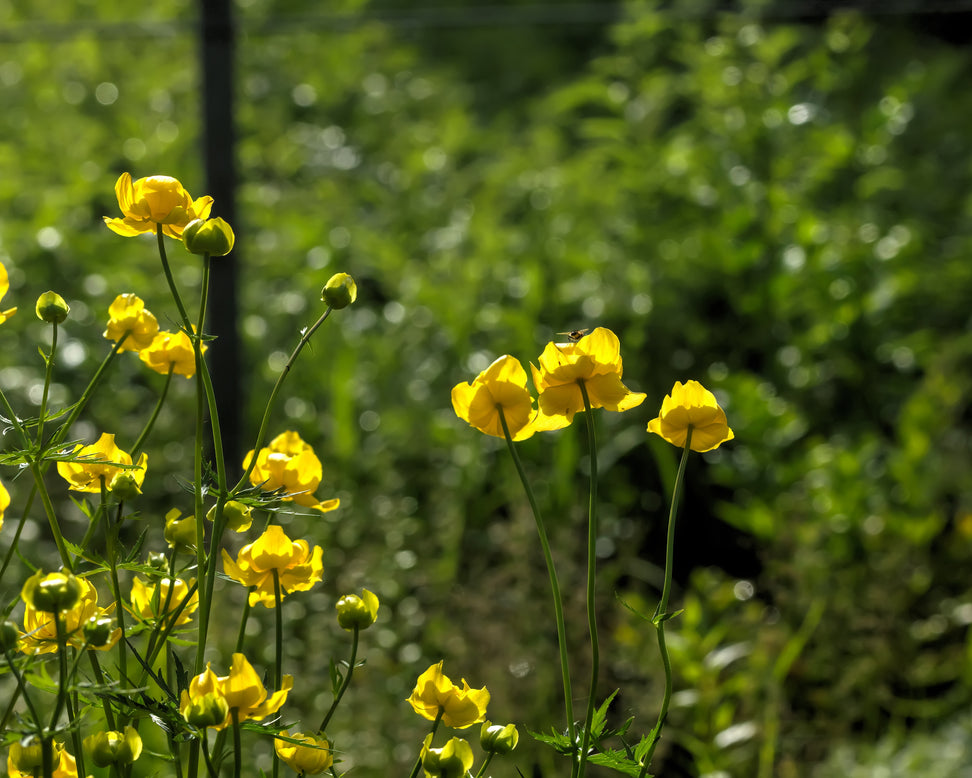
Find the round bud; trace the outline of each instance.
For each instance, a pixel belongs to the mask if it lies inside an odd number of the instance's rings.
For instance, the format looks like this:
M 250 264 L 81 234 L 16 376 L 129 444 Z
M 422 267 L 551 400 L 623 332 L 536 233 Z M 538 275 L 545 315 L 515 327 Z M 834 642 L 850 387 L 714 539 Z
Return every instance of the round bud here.
M 47 291 L 39 296 L 35 308 L 36 316 L 43 321 L 50 323 L 61 323 L 66 319 L 70 311 L 70 307 L 60 295 L 52 291 Z
M 225 698 L 221 694 L 212 693 L 203 695 L 191 701 L 184 711 L 183 716 L 188 723 L 196 727 L 213 727 L 222 724 L 226 719 L 229 712 L 229 707 Z
M 107 645 L 111 639 L 113 630 L 113 623 L 112 619 L 105 617 L 92 616 L 84 625 L 83 630 L 84 637 L 89 646 L 97 648 Z
M 231 500 L 224 503 L 223 514 L 226 528 L 238 532 L 243 532 L 249 529 L 252 523 L 252 510 L 250 506 L 238 501 Z M 215 505 L 207 514 L 207 519 L 213 521 L 215 517 Z
M 346 273 L 337 273 L 329 279 L 322 290 L 322 301 L 332 308 L 337 309 L 345 308 L 356 300 L 357 292 L 356 284 L 352 277 Z
M 355 628 L 362 630 L 367 628 L 375 622 L 379 605 L 378 597 L 368 590 L 363 590 L 361 596 L 354 594 L 348 594 L 341 597 L 336 604 L 337 618 L 339 625 L 347 631 L 351 631 Z
M 190 222 L 183 230 L 183 242 L 189 252 L 196 254 L 207 254 L 211 256 L 223 256 L 231 252 L 235 242 L 235 236 L 230 225 L 220 217 L 205 220 L 197 219 Z
M 0 622 L 0 651 L 11 652 L 17 649 L 19 638 L 19 631 L 15 624 L 8 620 Z
M 494 725 L 488 720 L 481 725 L 480 742 L 483 751 L 501 754 L 507 754 L 513 751 L 518 743 L 518 731 L 513 723 L 504 726 Z
M 73 608 L 80 600 L 82 589 L 80 582 L 73 574 L 60 572 L 45 574 L 40 570 L 28 579 L 22 590 L 22 598 L 36 610 L 51 613 L 67 611 Z

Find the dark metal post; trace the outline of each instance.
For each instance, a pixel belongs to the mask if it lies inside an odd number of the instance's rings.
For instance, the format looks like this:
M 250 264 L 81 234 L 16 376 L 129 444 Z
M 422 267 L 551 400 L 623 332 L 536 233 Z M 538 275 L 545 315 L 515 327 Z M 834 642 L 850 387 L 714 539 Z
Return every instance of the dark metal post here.
M 243 383 L 240 373 L 240 348 L 237 324 L 237 259 L 241 250 L 241 228 L 237 221 L 235 195 L 237 180 L 235 151 L 234 102 L 235 30 L 231 0 L 201 0 L 200 39 L 202 74 L 203 153 L 207 192 L 215 199 L 213 215 L 222 217 L 232 226 L 237 236 L 237 247 L 228 257 L 212 259 L 208 333 L 218 336 L 208 355 L 220 417 L 220 423 L 227 463 L 230 472 L 242 462 L 241 436 L 243 397 Z

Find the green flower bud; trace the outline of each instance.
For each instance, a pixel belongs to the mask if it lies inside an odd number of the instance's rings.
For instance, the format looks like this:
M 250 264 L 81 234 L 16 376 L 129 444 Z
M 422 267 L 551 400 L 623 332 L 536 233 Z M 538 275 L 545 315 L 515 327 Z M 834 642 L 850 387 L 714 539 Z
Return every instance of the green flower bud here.
M 9 620 L 5 620 L 0 625 L 0 652 L 4 651 L 11 652 L 17 650 L 19 639 L 19 631 L 16 625 Z
M 172 508 L 166 515 L 164 536 L 170 547 L 180 551 L 185 551 L 195 548 L 196 540 L 196 521 L 195 516 L 181 516 L 181 511 Z
M 360 597 L 355 594 L 348 594 L 341 597 L 336 604 L 338 624 L 347 631 L 351 631 L 355 628 L 362 630 L 366 629 L 375 622 L 379 605 L 379 601 L 376 595 L 365 589 Z
M 464 778 L 474 763 L 474 759 L 471 747 L 468 742 L 460 738 L 452 738 L 443 748 L 430 748 L 432 736 L 430 733 L 425 740 L 421 755 L 423 769 L 429 774 L 438 778 Z
M 35 308 L 36 316 L 43 321 L 50 323 L 61 323 L 66 319 L 70 311 L 70 307 L 60 295 L 52 291 L 47 291 L 39 296 Z
M 113 623 L 112 619 L 105 617 L 92 616 L 84 625 L 83 632 L 85 639 L 89 646 L 96 648 L 106 646 L 111 639 L 113 629 Z
M 518 743 L 518 731 L 513 723 L 504 726 L 494 725 L 488 720 L 481 725 L 480 742 L 483 751 L 501 754 L 507 754 L 513 751 Z
M 221 218 L 216 217 L 211 219 L 196 219 L 190 222 L 183 230 L 183 242 L 189 252 L 196 254 L 208 254 L 212 256 L 223 256 L 231 252 L 235 242 L 235 236 L 230 225 Z
M 137 760 L 142 750 L 142 741 L 137 731 L 131 726 L 127 726 L 124 732 L 112 731 L 104 731 L 90 736 L 84 739 L 84 748 L 98 767 L 105 767 L 111 765 L 123 765 L 130 764 Z
M 46 575 L 39 570 L 24 583 L 21 595 L 23 600 L 31 605 L 35 610 L 52 613 L 70 610 L 79 602 L 82 591 L 81 585 L 77 578 L 72 574 L 60 572 L 54 572 Z
M 220 725 L 225 721 L 229 711 L 228 703 L 224 697 L 216 693 L 206 694 L 191 701 L 184 712 L 184 718 L 190 724 L 198 728 L 210 727 Z
M 223 515 L 226 528 L 230 529 L 236 532 L 243 532 L 249 529 L 252 523 L 252 508 L 244 503 L 234 500 L 230 500 L 225 503 L 223 510 Z M 215 517 L 215 506 L 208 511 L 206 518 L 210 521 L 213 521 Z
M 345 273 L 337 273 L 329 279 L 322 290 L 321 299 L 330 307 L 336 309 L 345 308 L 356 300 L 357 292 L 356 284 L 351 276 Z
M 115 475 L 112 479 L 109 485 L 109 490 L 111 494 L 121 500 L 130 500 L 137 496 L 142 494 L 140 487 L 140 480 L 134 470 L 123 470 Z

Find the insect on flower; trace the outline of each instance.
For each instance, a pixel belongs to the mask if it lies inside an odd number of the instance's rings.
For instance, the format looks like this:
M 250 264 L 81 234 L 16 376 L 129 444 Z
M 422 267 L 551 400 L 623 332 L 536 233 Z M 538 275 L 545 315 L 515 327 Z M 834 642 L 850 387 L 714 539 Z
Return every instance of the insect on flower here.
M 589 331 L 588 327 L 567 332 L 560 332 L 556 334 L 565 336 L 569 342 L 574 343 L 578 342 Z

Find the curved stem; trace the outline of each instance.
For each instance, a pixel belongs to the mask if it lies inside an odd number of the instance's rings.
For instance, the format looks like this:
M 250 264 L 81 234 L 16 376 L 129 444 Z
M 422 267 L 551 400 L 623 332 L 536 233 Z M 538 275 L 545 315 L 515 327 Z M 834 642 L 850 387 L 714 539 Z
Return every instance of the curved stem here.
M 591 730 L 596 703 L 596 696 L 599 673 L 599 646 L 596 613 L 596 545 L 598 532 L 597 513 L 597 453 L 594 420 L 590 401 L 583 378 L 577 380 L 584 404 L 589 446 L 589 466 L 590 474 L 587 561 L 586 600 L 588 625 L 591 642 L 591 674 L 587 710 L 585 720 L 579 767 L 579 777 L 584 777 L 591 739 Z
M 152 413 L 132 448 L 130 453 L 133 461 L 137 462 L 141 450 L 144 443 L 154 426 L 165 401 L 171 384 L 175 363 L 170 363 L 166 379 Z
M 576 747 L 576 732 L 573 712 L 572 693 L 566 638 L 566 631 L 561 590 L 541 512 L 513 442 L 502 406 L 497 404 L 497 410 L 511 457 L 527 496 L 528 501 L 531 507 L 547 569 L 553 601 L 558 639 L 566 715 L 569 737 L 572 747 Z M 575 774 L 577 761 L 572 758 L 572 775 Z
M 440 708 L 431 728 L 431 734 L 433 739 L 441 720 L 445 709 Z M 418 774 L 421 769 L 422 761 L 421 752 L 410 773 L 409 778 L 417 778 Z
M 350 683 L 355 666 L 357 653 L 359 642 L 359 635 L 360 631 L 358 627 L 354 625 L 351 653 L 347 671 L 329 709 L 325 715 L 318 729 L 319 733 L 323 734 L 330 720 L 333 715 Z
M 329 316 L 333 309 L 329 306 L 326 310 L 312 326 L 304 332 L 301 338 L 281 372 L 272 390 L 266 405 L 263 418 L 252 450 L 253 454 L 241 478 L 232 490 L 233 494 L 237 493 L 246 483 L 256 463 L 256 456 L 265 438 L 271 412 L 277 396 L 284 382 L 301 351 L 308 342 L 314 333 L 324 322 Z
M 690 449 L 693 427 L 689 425 L 673 491 L 667 530 L 665 571 L 662 595 L 653 618 L 659 649 L 662 659 L 665 676 L 665 688 L 662 704 L 657 721 L 649 735 L 650 745 L 642 762 L 639 778 L 645 778 L 667 717 L 673 689 L 671 665 L 665 638 L 665 624 L 670 617 L 667 612 L 672 585 L 673 573 L 675 526 L 678 506 L 684 482 L 684 475 Z
M 481 778 L 483 777 L 488 766 L 492 760 L 495 754 L 494 752 L 489 752 L 483 762 L 480 768 L 476 774 L 476 778 Z

